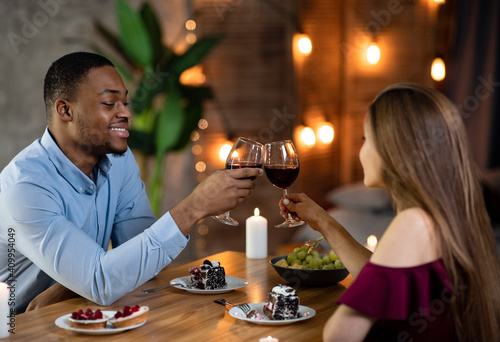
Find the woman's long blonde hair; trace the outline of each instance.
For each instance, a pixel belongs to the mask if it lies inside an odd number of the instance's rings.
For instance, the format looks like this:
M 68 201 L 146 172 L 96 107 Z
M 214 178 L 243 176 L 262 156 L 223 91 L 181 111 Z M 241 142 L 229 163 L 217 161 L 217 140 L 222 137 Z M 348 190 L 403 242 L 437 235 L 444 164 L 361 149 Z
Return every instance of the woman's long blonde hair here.
M 453 288 L 451 308 L 456 330 L 460 341 L 500 341 L 500 266 L 490 220 L 486 210 L 481 188 L 478 169 L 472 158 L 463 122 L 455 105 L 441 93 L 428 87 L 407 83 L 400 83 L 389 87 L 379 94 L 370 107 L 367 124 L 373 133 L 376 148 L 382 158 L 385 181 L 392 196 L 397 210 L 415 207 L 423 208 L 434 220 L 438 238 L 437 245 L 440 251 Z

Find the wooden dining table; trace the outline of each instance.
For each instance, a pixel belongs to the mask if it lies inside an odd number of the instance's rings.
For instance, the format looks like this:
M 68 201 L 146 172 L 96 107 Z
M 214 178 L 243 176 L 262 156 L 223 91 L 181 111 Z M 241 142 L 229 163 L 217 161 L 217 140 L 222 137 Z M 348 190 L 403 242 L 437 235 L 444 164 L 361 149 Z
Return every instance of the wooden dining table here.
M 174 267 L 166 267 L 155 277 L 121 298 L 108 307 L 101 307 L 82 297 L 74 298 L 36 310 L 17 315 L 15 319 L 15 334 L 11 334 L 8 340 L 17 341 L 135 341 L 254 341 L 271 336 L 281 342 L 302 341 L 321 341 L 323 327 L 337 307 L 336 300 L 353 281 L 351 274 L 338 284 L 321 287 L 310 287 L 300 286 L 295 288 L 301 305 L 314 309 L 316 313 L 311 318 L 284 325 L 260 325 L 232 317 L 224 306 L 214 303 L 214 300 L 223 298 L 232 303 L 259 303 L 267 301 L 270 290 L 278 284 L 286 284 L 270 264 L 271 255 L 265 259 L 247 259 L 245 253 L 230 251 L 226 251 Z M 80 309 L 121 310 L 125 305 L 132 306 L 136 304 L 150 308 L 147 322 L 140 327 L 115 334 L 103 335 L 88 335 L 58 327 L 54 322 L 60 317 Z M 227 276 L 240 277 L 248 281 L 247 285 L 233 291 L 220 294 L 204 294 L 192 293 L 179 288 L 172 287 L 148 294 L 141 290 L 168 285 L 172 279 L 189 275 L 189 268 L 202 264 L 205 259 L 219 261 L 225 269 Z

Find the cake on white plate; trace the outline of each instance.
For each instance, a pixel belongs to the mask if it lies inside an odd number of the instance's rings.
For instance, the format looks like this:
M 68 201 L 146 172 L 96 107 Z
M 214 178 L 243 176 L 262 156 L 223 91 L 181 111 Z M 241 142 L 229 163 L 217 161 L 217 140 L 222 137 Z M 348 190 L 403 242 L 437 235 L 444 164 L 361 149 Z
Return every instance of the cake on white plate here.
M 265 305 L 263 310 L 265 315 L 272 320 L 280 320 L 293 319 L 301 317 L 299 310 L 299 298 L 292 287 L 285 285 L 278 285 L 273 288 L 269 294 L 268 299 L 268 303 Z
M 104 316 L 99 308 L 95 311 L 89 308 L 84 311 L 81 309 L 72 313 L 68 319 L 71 327 L 79 329 L 96 330 L 105 328 L 109 317 L 105 315 Z
M 128 306 L 124 306 L 123 311 L 117 311 L 113 318 L 108 321 L 116 328 L 122 328 L 131 326 L 139 324 L 146 321 L 148 314 L 149 310 L 149 306 L 142 306 L 136 305 L 132 307 Z
M 189 270 L 191 280 L 191 284 L 192 288 L 204 289 L 208 290 L 223 289 L 227 287 L 227 284 L 225 274 L 225 270 L 218 261 L 213 261 L 205 260 L 203 264 L 199 267 L 194 267 Z

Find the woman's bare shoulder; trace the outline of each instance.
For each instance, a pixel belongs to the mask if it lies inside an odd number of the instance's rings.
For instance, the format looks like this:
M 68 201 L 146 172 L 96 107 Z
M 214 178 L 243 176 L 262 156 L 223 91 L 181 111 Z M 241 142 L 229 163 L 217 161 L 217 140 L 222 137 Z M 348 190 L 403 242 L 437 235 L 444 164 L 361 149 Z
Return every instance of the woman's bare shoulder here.
M 440 257 L 438 249 L 435 227 L 430 215 L 422 209 L 418 208 L 408 208 L 398 213 L 393 220 L 382 237 L 371 259 L 372 263 L 393 267 L 410 267 L 434 261 Z

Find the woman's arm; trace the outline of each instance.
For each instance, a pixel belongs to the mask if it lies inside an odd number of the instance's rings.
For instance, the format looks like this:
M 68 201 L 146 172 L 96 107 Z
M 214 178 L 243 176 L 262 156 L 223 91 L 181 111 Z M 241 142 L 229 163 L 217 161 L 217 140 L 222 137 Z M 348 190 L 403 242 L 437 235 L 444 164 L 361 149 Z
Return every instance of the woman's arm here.
M 435 244 L 436 239 L 434 226 L 430 217 L 424 210 L 417 208 L 409 208 L 398 213 L 385 232 L 370 260 L 373 263 L 388 267 L 412 267 L 433 261 L 440 257 L 439 251 Z M 346 305 L 341 304 L 326 324 L 323 334 L 324 341 L 362 341 L 376 322 L 376 318 L 364 314 Z
M 363 341 L 372 327 L 376 320 L 376 318 L 365 315 L 345 305 L 341 304 L 327 322 L 323 331 L 323 342 L 329 342 L 340 341 L 344 342 L 357 341 Z
M 346 267 L 355 279 L 359 273 L 371 256 L 373 254 L 362 245 L 356 241 L 344 227 L 332 217 L 322 208 L 305 194 L 288 194 L 280 203 L 280 207 L 284 215 L 291 214 L 296 217 L 308 222 L 312 229 L 319 231 L 325 238 L 329 245 Z

